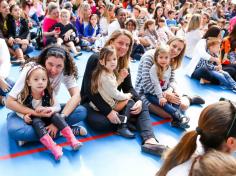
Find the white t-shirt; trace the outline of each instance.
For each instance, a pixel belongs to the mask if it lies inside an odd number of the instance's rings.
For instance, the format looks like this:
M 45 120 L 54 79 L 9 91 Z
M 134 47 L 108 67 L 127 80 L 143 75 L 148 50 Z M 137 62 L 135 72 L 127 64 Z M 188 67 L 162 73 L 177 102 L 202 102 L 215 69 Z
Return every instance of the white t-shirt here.
M 4 78 L 4 79 L 8 77 L 10 70 L 11 66 L 10 59 L 10 54 L 6 43 L 4 39 L 0 39 L 0 77 Z
M 200 41 L 202 37 L 202 33 L 200 29 L 197 29 L 186 33 L 185 37 L 186 43 L 186 47 L 185 56 L 190 57 L 188 58 L 192 58 L 193 56 L 193 52 L 195 47 L 198 42 L 199 41 Z
M 76 87 L 78 87 L 78 85 L 74 76 L 66 76 L 62 73 L 57 76 L 58 77 L 52 78 L 50 78 L 51 87 L 55 93 L 55 95 L 57 95 L 59 91 L 61 83 L 65 83 L 64 84 L 66 87 L 68 89 Z M 12 97 L 16 99 L 17 99 L 18 94 L 22 91 L 23 88 L 25 83 L 25 78 L 27 73 L 32 66 L 33 65 L 37 63 L 31 62 L 25 66 L 21 72 L 19 77 L 13 88 L 11 90 L 9 94 Z
M 118 21 L 116 20 L 117 21 L 113 21 L 110 25 L 109 23 L 108 30 L 108 36 L 110 37 L 112 33 L 116 30 L 122 29 L 121 28 L 121 27 Z

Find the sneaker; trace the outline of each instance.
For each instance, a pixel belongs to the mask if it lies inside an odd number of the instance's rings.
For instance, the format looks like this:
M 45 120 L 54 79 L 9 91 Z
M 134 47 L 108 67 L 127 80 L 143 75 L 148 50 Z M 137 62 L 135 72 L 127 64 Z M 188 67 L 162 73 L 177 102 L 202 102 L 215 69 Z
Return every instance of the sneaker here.
M 233 87 L 232 90 L 235 94 L 236 92 L 236 87 Z
M 171 126 L 177 128 L 184 129 L 184 130 L 190 127 L 188 123 L 185 123 L 180 121 L 176 121 L 172 120 L 171 122 Z
M 87 135 L 87 131 L 86 128 L 85 128 L 81 126 L 72 126 L 71 128 L 74 135 L 76 136 L 80 135 L 81 136 L 86 136 Z
M 28 142 L 24 141 L 17 141 L 18 146 L 22 147 L 24 145 Z
M 78 52 L 78 53 L 74 55 L 74 58 L 76 58 L 82 55 L 82 52 Z
M 128 128 L 127 124 L 120 124 L 117 130 L 117 134 L 126 138 L 131 138 L 129 139 L 135 138 L 135 134 L 131 132 Z
M 196 105 L 205 104 L 205 100 L 201 97 L 196 95 L 192 97 L 191 97 L 187 95 L 182 95 L 188 98 L 190 102 L 190 105 Z

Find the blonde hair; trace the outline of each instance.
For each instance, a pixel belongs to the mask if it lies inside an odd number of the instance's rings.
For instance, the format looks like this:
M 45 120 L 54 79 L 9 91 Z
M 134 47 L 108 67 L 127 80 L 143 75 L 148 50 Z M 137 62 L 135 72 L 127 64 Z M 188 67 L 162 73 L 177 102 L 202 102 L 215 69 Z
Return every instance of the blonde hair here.
M 29 87 L 27 82 L 30 78 L 31 75 L 35 70 L 40 69 L 44 71 L 46 73 L 48 81 L 47 80 L 47 85 L 46 89 L 48 92 L 50 97 L 51 97 L 50 101 L 50 105 L 54 104 L 53 103 L 52 95 L 53 93 L 50 83 L 48 75 L 46 69 L 42 66 L 38 64 L 32 63 L 30 63 L 26 66 L 31 66 L 31 67 L 27 73 L 26 76 L 24 84 L 24 87 L 20 93 L 18 94 L 17 99 L 18 99 L 20 103 L 24 104 L 25 101 L 29 95 L 30 95 L 31 91 L 30 87 Z
M 164 68 L 161 67 L 157 60 L 157 59 L 160 54 L 164 54 L 168 53 L 169 55 L 170 49 L 168 45 L 163 45 L 165 44 L 161 45 L 158 47 L 157 48 L 155 51 L 154 56 L 154 64 L 156 65 L 157 69 L 157 75 L 160 80 L 163 80 L 164 72 L 165 72 Z
M 191 18 L 188 25 L 187 32 L 189 32 L 197 29 L 200 28 L 201 22 L 201 15 L 199 14 L 194 14 Z
M 228 132 L 234 120 L 236 110 L 231 102 L 221 101 L 216 103 L 209 105 L 205 108 L 203 110 L 200 115 L 198 122 L 198 126 L 196 130 L 185 133 L 176 146 L 171 150 L 166 153 L 164 160 L 165 160 L 162 166 L 159 171 L 156 175 L 159 176 L 165 176 L 168 172 L 170 170 L 176 166 L 185 162 L 191 158 L 196 149 L 197 144 L 196 143 L 198 135 L 201 137 L 199 139 L 205 151 L 206 152 L 212 149 L 221 150 L 223 149 L 224 144 L 228 137 L 232 136 L 236 137 L 236 131 L 231 130 L 230 136 L 228 136 Z
M 184 44 L 184 48 L 182 50 L 179 55 L 174 58 L 171 58 L 171 66 L 173 70 L 174 70 L 178 69 L 181 65 L 185 52 L 186 47 L 186 43 L 184 39 L 179 37 L 174 37 L 172 38 L 166 43 L 170 46 L 171 43 L 175 41 L 178 41 Z
M 62 9 L 60 12 L 60 16 L 64 15 L 68 15 L 70 18 L 70 11 L 66 9 Z
M 228 154 L 214 150 L 212 150 L 201 156 L 197 157 L 193 163 L 192 166 L 189 176 L 231 176 L 236 175 L 236 159 L 232 156 Z
M 109 57 L 116 53 L 115 49 L 111 46 L 105 46 L 107 47 L 103 47 L 100 52 L 99 56 L 99 60 L 95 70 L 94 70 L 92 74 L 91 85 L 91 90 L 92 94 L 98 93 L 99 79 L 102 72 L 103 71 L 107 71 L 106 67 L 105 66 L 107 62 L 109 59 Z M 104 61 L 105 61 L 105 65 L 103 65 L 99 62 Z M 116 71 L 115 74 L 117 74 Z
M 48 5 L 47 9 L 48 11 L 49 16 L 53 10 L 58 8 L 59 10 L 59 5 L 58 4 L 54 2 L 50 2 Z
M 114 31 L 109 38 L 105 44 L 105 46 L 108 46 L 112 44 L 112 42 L 113 42 L 119 37 L 123 35 L 127 36 L 130 40 L 130 43 L 129 48 L 126 54 L 124 54 L 126 55 L 119 58 L 118 59 L 118 73 L 121 69 L 126 68 L 128 68 L 130 55 L 132 50 L 133 44 L 133 39 L 132 34 L 128 31 L 124 29 L 120 29 L 115 31 Z

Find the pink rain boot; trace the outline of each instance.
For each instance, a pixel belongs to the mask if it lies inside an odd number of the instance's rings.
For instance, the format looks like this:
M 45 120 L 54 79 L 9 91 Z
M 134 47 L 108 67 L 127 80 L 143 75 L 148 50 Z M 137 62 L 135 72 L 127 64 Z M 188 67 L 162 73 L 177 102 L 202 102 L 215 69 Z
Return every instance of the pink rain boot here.
M 72 146 L 73 150 L 78 150 L 82 145 L 82 143 L 77 140 L 74 135 L 70 127 L 69 126 L 65 127 L 62 131 L 61 129 L 61 134 L 65 137 L 70 144 Z
M 56 160 L 60 160 L 60 159 L 62 156 L 63 155 L 62 148 L 55 143 L 52 139 L 49 134 L 48 134 L 44 135 L 44 136 L 40 138 L 40 142 L 48 149 L 51 151 L 54 156 Z

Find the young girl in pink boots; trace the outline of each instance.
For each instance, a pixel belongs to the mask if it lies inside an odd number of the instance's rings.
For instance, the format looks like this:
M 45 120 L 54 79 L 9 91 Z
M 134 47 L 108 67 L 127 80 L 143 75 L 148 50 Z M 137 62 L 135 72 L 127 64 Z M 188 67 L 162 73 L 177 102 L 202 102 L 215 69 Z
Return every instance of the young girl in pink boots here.
M 32 125 L 40 139 L 40 141 L 45 147 L 51 151 L 57 161 L 63 156 L 62 148 L 56 144 L 53 140 L 51 136 L 56 136 L 55 131 L 47 131 L 47 126 L 53 124 L 55 128 L 61 131 L 61 133 L 67 140 L 70 144 L 74 150 L 78 150 L 83 144 L 77 140 L 72 132 L 71 128 L 68 125 L 62 115 L 58 113 L 61 109 L 60 105 L 56 101 L 52 89 L 51 89 L 48 77 L 47 72 L 43 66 L 39 65 L 32 65 L 32 68 L 28 72 L 26 76 L 24 88 L 18 96 L 18 101 L 29 108 L 34 109 L 35 113 L 33 114 L 17 114 L 23 118 L 25 122 Z M 43 116 L 42 114 L 45 114 L 45 111 L 48 117 Z

